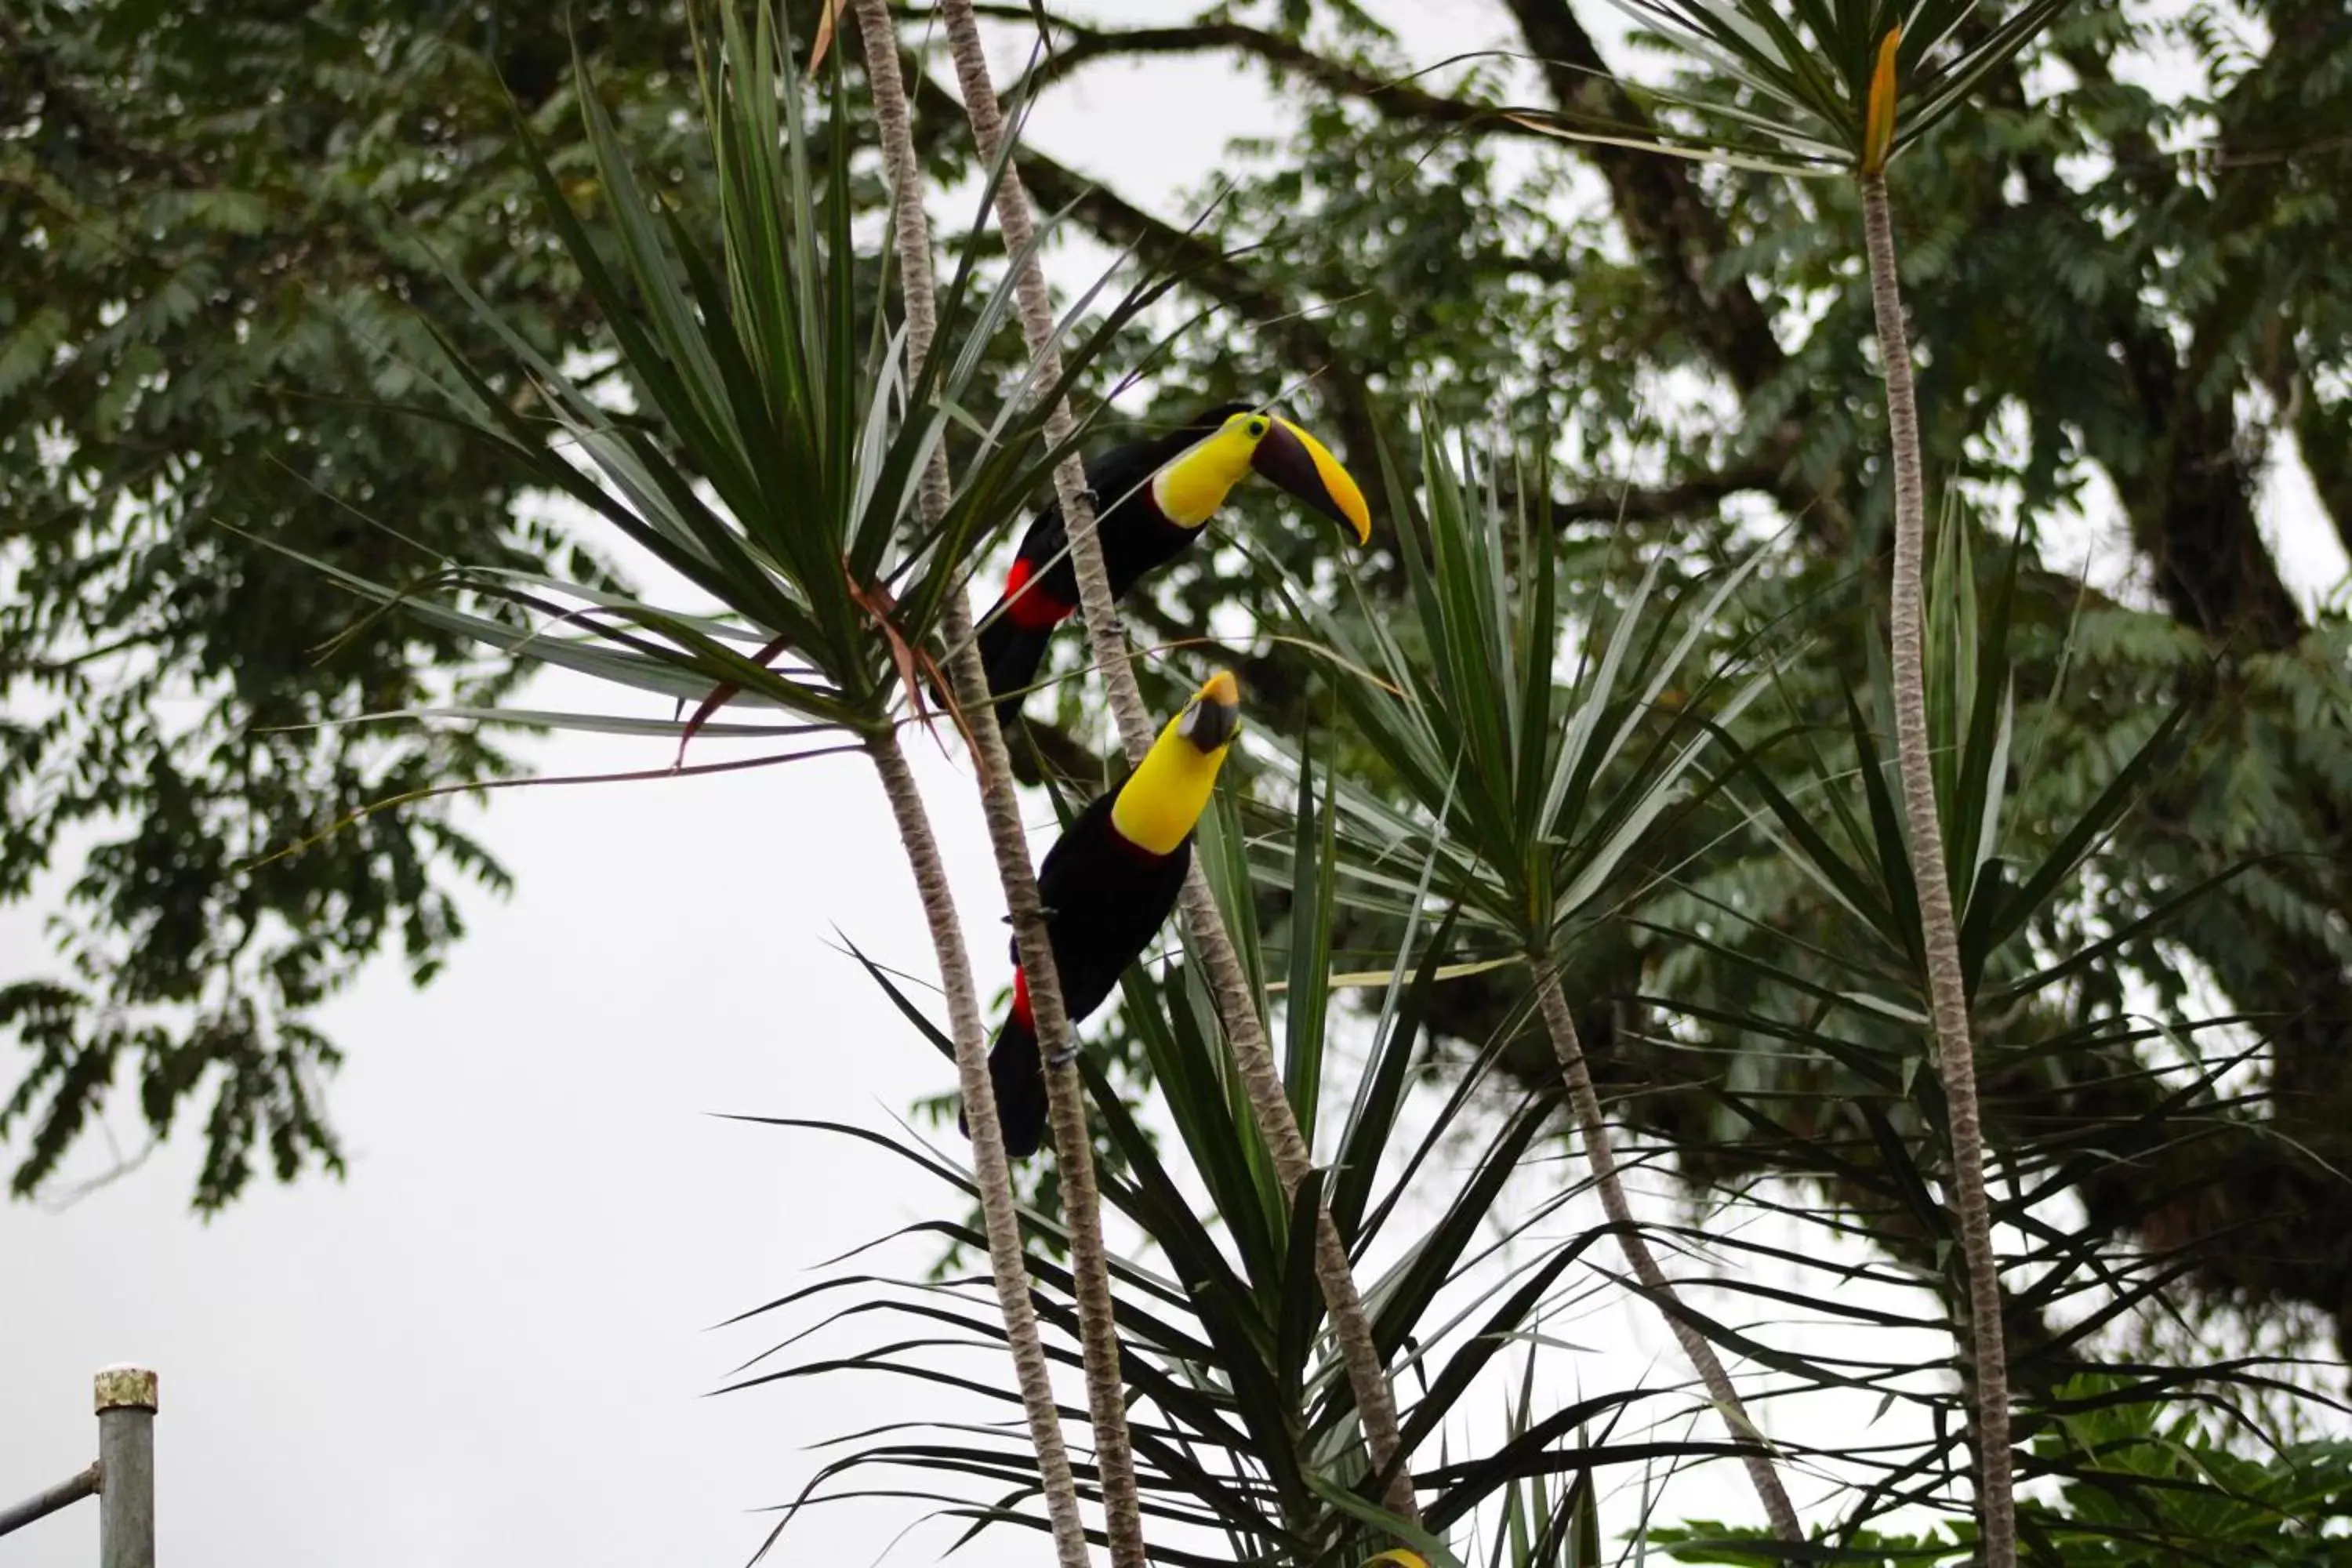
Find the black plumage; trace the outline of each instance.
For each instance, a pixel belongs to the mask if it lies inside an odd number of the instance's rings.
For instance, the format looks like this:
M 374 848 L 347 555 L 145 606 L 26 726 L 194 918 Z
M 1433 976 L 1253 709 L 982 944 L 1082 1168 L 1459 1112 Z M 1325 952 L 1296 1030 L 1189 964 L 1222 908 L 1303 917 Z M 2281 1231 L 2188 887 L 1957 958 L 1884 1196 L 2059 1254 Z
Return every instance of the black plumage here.
M 1190 835 L 1167 855 L 1156 855 L 1125 839 L 1112 824 L 1116 788 L 1090 802 L 1047 853 L 1038 873 L 1038 888 L 1066 1008 L 1074 1025 L 1097 1010 L 1118 984 L 1120 974 L 1150 946 L 1175 904 L 1192 861 Z M 1041 1147 L 1047 1121 L 1046 1091 L 1024 979 L 1017 971 L 1012 1012 L 991 1049 L 990 1068 L 1007 1152 L 1013 1158 L 1026 1158 Z
M 1171 523 L 1160 512 L 1151 495 L 1150 479 L 1193 445 L 1218 432 L 1232 416 L 1250 411 L 1250 405 L 1232 404 L 1209 408 L 1178 430 L 1120 443 L 1085 461 L 1088 487 L 1097 500 L 1097 528 L 1113 598 L 1123 597 L 1140 578 L 1173 559 L 1192 545 L 1202 531 Z M 1020 707 L 1020 694 L 1034 682 L 1055 629 L 1078 607 L 1078 590 L 1061 508 L 1056 500 L 1039 512 L 1022 539 L 1003 594 L 983 618 L 977 640 L 991 692 L 999 695 L 999 721 L 1009 725 Z

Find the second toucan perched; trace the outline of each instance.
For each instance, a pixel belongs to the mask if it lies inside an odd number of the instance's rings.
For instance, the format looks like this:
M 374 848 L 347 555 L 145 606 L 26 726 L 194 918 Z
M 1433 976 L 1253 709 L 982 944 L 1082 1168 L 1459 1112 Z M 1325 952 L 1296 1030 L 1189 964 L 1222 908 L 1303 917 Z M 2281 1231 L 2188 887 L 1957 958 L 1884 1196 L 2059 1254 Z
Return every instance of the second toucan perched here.
M 1162 731 L 1144 759 L 1121 784 L 1089 803 L 1047 853 L 1038 870 L 1038 889 L 1065 1006 L 1073 1026 L 1098 1008 L 1160 929 L 1176 900 L 1190 867 L 1192 833 L 1239 727 L 1239 689 L 1230 672 L 1210 679 Z M 1047 1098 L 1025 976 L 1017 969 L 1010 1015 L 990 1052 L 990 1071 L 1008 1155 L 1024 1159 L 1041 1146 L 1047 1121 Z
M 1240 479 L 1253 468 L 1308 506 L 1351 529 L 1360 545 L 1370 538 L 1370 512 L 1360 489 L 1327 448 L 1297 426 L 1243 404 L 1211 408 L 1176 432 L 1119 444 L 1085 463 L 1097 510 L 1097 526 L 1113 597 L 1124 596 L 1139 579 L 1187 550 Z M 1055 502 L 1040 512 L 1023 538 L 1001 597 L 983 618 L 977 641 L 1001 722 L 1009 724 L 1037 672 L 1054 630 L 1077 608 L 1079 595 L 1060 506 Z

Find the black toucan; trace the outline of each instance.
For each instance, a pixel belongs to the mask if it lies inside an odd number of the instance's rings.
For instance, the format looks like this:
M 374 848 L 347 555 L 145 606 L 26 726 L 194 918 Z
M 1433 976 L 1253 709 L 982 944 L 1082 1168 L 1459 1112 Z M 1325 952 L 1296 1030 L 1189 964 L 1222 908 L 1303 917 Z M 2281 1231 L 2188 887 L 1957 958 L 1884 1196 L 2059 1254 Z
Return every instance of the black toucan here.
M 1098 509 L 1097 527 L 1113 595 L 1121 598 L 1139 579 L 1188 549 L 1238 481 L 1253 468 L 1304 503 L 1350 528 L 1360 544 L 1370 540 L 1370 513 L 1360 489 L 1328 449 L 1297 426 L 1244 405 L 1214 406 L 1172 433 L 1120 444 L 1086 462 L 1087 480 Z M 1054 630 L 1077 608 L 1079 595 L 1058 501 L 1042 510 L 1024 536 L 999 600 L 983 618 L 977 640 L 992 694 L 999 696 L 999 721 L 1009 725 L 1038 669 Z
M 1151 750 L 1122 784 L 1090 802 L 1047 853 L 1038 871 L 1038 887 L 1065 1006 L 1074 1025 L 1099 1007 L 1160 930 L 1177 900 L 1191 862 L 1192 832 L 1239 727 L 1239 685 L 1229 672 L 1210 679 L 1160 733 Z M 1047 1121 L 1047 1098 L 1025 976 L 1017 968 L 1010 1014 L 990 1052 L 990 1069 L 1008 1155 L 1024 1159 L 1039 1148 Z

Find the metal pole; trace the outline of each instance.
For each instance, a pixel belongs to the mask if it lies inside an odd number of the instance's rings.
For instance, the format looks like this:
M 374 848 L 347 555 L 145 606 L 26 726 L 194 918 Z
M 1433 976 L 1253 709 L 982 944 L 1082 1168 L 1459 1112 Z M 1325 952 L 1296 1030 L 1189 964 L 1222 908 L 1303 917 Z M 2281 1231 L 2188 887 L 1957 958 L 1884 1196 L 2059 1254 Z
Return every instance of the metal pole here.
M 0 1510 L 0 1536 L 4 1536 L 87 1497 L 96 1495 L 100 1489 L 100 1472 L 98 1464 L 93 1463 L 78 1475 L 19 1504 Z
M 100 1425 L 100 1568 L 154 1568 L 154 1521 L 152 1423 L 158 1402 L 158 1376 L 152 1370 L 120 1365 L 100 1371 L 94 1381 L 95 1404 Z

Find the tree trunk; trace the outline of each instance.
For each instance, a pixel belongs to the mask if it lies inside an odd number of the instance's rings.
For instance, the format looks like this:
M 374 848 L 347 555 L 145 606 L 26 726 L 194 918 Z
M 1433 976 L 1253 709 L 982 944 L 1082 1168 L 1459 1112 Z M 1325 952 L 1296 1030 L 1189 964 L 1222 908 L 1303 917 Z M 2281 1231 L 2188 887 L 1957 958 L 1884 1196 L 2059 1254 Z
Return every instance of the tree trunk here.
M 1918 896 L 1937 1058 L 1949 1115 L 1953 1202 L 1967 1277 L 1970 1356 L 1980 1473 L 1979 1508 L 1987 1568 L 2013 1568 L 2017 1558 L 2002 1308 L 1984 1176 L 1984 1151 L 1967 997 L 1933 779 L 1925 697 L 1921 576 L 1925 552 L 1924 487 L 1910 351 L 1905 328 L 1885 175 L 1869 174 L 1861 178 L 1867 253 L 1895 467 L 1895 542 L 1890 617 L 1896 742 L 1911 868 Z
M 1312 1173 L 1312 1158 L 1299 1128 L 1257 1012 L 1247 974 L 1226 929 L 1217 901 L 1197 857 L 1183 889 L 1182 910 L 1195 942 L 1258 1129 L 1269 1147 L 1286 1199 L 1294 1200 L 1298 1186 Z M 1392 1387 L 1379 1353 L 1349 1257 L 1329 1209 L 1328 1196 L 1317 1205 L 1316 1265 L 1318 1280 L 1362 1422 L 1374 1470 L 1387 1474 L 1382 1500 L 1389 1510 L 1418 1525 L 1420 1518 L 1407 1456 L 1402 1456 L 1400 1424 Z
M 1273 1152 L 1286 1196 L 1293 1196 L 1313 1164 L 1285 1092 L 1237 955 L 1197 857 L 1185 886 L 1181 908 L 1206 967 L 1230 1045 L 1262 1133 Z M 1363 1424 L 1373 1468 L 1388 1476 L 1383 1500 L 1391 1511 L 1417 1525 L 1420 1521 L 1390 1382 L 1381 1362 L 1346 1251 L 1326 1205 L 1318 1215 L 1318 1276 Z M 1081 461 L 1074 456 L 1058 466 L 1055 477 L 1091 648 L 1129 758 L 1138 763 L 1155 734 L 1129 660 L 1121 623 L 1108 584 Z M 1013 159 L 1006 158 L 994 203 L 1008 253 L 1026 257 L 1015 274 L 1015 292 L 1038 385 L 1052 384 L 1060 375 L 1050 299 L 1033 248 L 1034 216 Z M 940 8 L 960 84 L 983 161 L 995 161 L 1005 132 L 970 0 L 944 0 Z M 1056 444 L 1075 427 L 1065 401 L 1048 412 L 1046 437 Z
M 1045 1068 L 1066 1228 L 1106 1533 L 1115 1568 L 1146 1568 L 1145 1546 L 1083 1089 L 1072 1064 L 1073 1032 L 1061 995 L 1013 778 L 961 590 L 944 595 L 940 632 L 950 654 L 949 673 L 973 742 L 983 810 L 1029 989 L 1033 1020 Z M 895 222 L 908 322 L 909 381 L 919 374 L 937 333 L 937 308 L 927 221 L 895 37 L 885 0 L 858 0 L 857 11 L 894 193 Z M 918 501 L 927 521 L 936 522 L 947 505 L 949 481 L 943 450 L 927 467 Z M 984 1103 L 1000 1167 L 1003 1161 L 992 1090 L 975 1100 L 971 1071 L 962 1072 L 964 1101 L 977 1159 L 981 1146 L 977 1108 Z M 1064 1455 L 1055 1486 L 1068 1489 L 1067 1508 L 1049 1492 L 1058 1547 L 1066 1555 L 1063 1514 L 1076 1521 L 1076 1489 Z M 1086 1560 L 1082 1534 L 1076 1550 Z
M 1556 965 L 1547 954 L 1533 955 L 1539 1007 L 1556 1054 L 1604 1211 L 1618 1231 L 1622 1251 L 1636 1278 L 1659 1301 L 1679 1305 L 1677 1295 L 1637 1227 L 1616 1164 L 1605 1119 Z M 1736 1441 L 1766 1441 L 1749 1417 L 1713 1345 L 1670 1306 L 1662 1314 Z M 1777 1537 L 1785 1542 L 1801 1542 L 1805 1539 L 1797 1514 L 1770 1459 L 1759 1452 L 1744 1456 L 1745 1466 Z
M 1088 1568 L 1089 1558 L 1077 1493 L 1033 1305 L 1017 1210 L 987 1065 L 987 1039 L 952 894 L 917 784 L 894 735 L 874 739 L 866 747 L 890 803 L 929 922 L 949 1013 L 991 1264 L 1051 1521 L 1059 1568 Z

